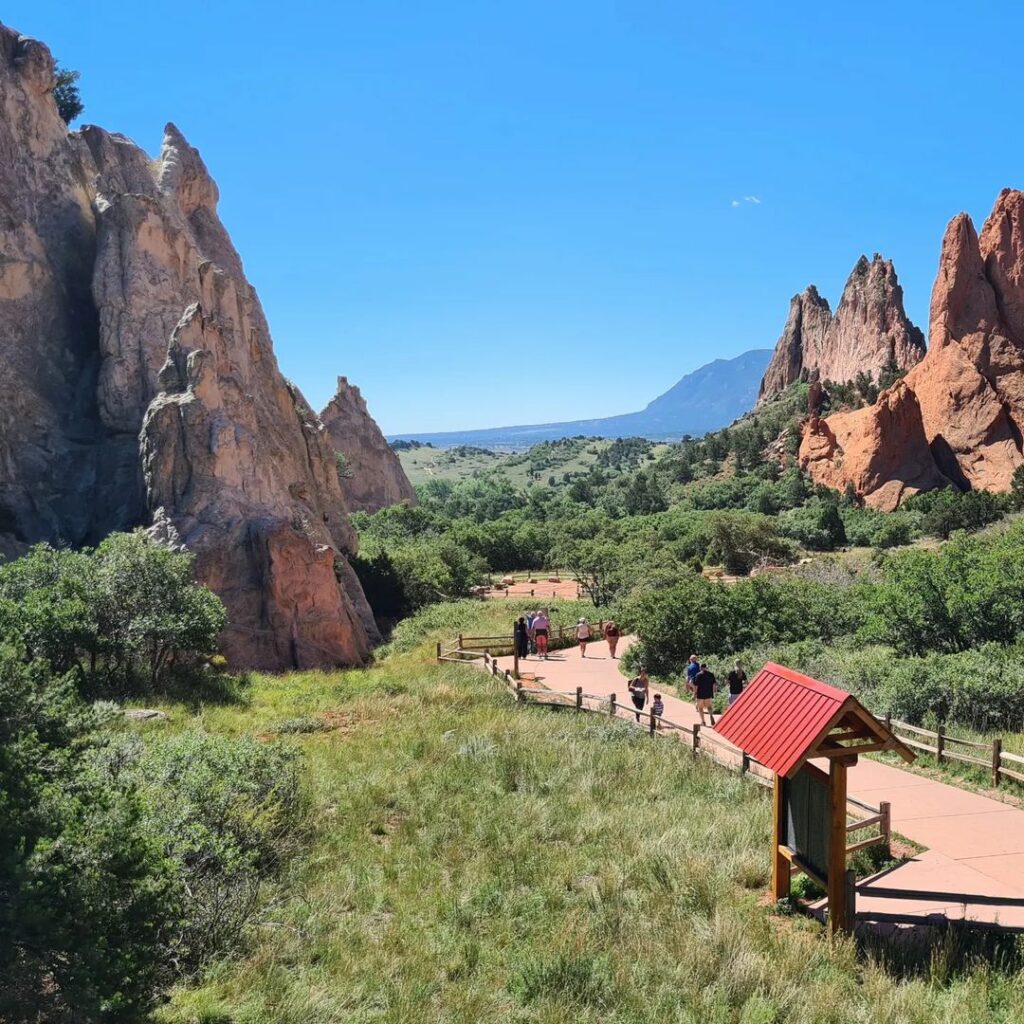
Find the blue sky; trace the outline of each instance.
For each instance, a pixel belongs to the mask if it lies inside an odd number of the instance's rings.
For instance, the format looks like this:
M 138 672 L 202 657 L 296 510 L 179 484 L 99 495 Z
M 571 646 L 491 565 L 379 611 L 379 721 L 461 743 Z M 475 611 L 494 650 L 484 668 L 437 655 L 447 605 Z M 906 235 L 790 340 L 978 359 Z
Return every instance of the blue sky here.
M 127 134 L 151 152 L 158 150 L 164 122 L 172 119 L 200 150 L 221 188 L 221 212 L 267 309 L 281 366 L 319 409 L 341 373 L 359 384 L 386 432 L 442 430 L 613 414 L 634 410 L 709 359 L 775 344 L 792 294 L 814 281 L 834 305 L 857 256 L 878 251 L 895 260 L 911 317 L 924 328 L 942 232 L 950 216 L 965 208 L 980 225 L 1001 187 L 1024 185 L 1024 137 L 1019 130 L 1018 13 L 1010 3 L 803 4 L 620 2 L 261 2 L 180 0 L 170 7 L 109 0 L 6 0 L 3 21 L 46 42 L 65 65 L 81 70 L 85 120 Z

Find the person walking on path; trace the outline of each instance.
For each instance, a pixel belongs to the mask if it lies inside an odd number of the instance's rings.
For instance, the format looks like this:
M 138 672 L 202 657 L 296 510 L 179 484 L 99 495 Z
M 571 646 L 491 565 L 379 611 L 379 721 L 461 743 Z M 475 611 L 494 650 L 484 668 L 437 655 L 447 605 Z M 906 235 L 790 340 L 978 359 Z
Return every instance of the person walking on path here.
M 548 656 L 548 641 L 550 625 L 546 610 L 542 609 L 535 615 L 533 626 L 538 656 L 547 661 Z
M 746 675 L 739 661 L 735 661 L 733 669 L 728 672 L 727 679 L 729 688 L 728 703 L 730 707 L 740 696 L 747 681 Z
M 520 616 L 514 625 L 514 643 L 517 656 L 521 659 L 525 659 L 528 655 L 529 651 L 529 641 L 527 621 L 524 616 Z
M 638 676 L 629 681 L 628 686 L 632 702 L 636 710 L 636 721 L 640 723 L 640 716 L 645 706 L 649 691 L 649 680 L 648 675 L 645 669 L 641 669 Z
M 615 660 L 617 644 L 620 636 L 620 631 L 614 621 L 610 620 L 604 625 L 604 636 L 608 646 L 610 657 Z
M 693 695 L 695 695 L 695 680 L 700 668 L 697 656 L 693 653 L 689 658 L 686 670 L 686 689 Z
M 580 649 L 581 657 L 586 657 L 586 648 L 591 636 L 591 627 L 585 618 L 580 618 L 576 628 L 576 635 Z
M 537 613 L 534 611 L 529 611 L 526 616 L 528 644 L 530 654 L 536 654 L 536 642 L 535 637 L 534 622 Z
M 656 693 L 652 705 L 652 712 L 656 719 L 661 719 L 664 713 L 664 702 L 660 693 Z M 656 728 L 660 728 L 660 721 L 656 722 Z
M 705 712 L 710 717 L 710 725 L 714 728 L 715 722 L 712 703 L 717 680 L 705 664 L 701 664 L 694 680 L 695 703 L 701 720 L 701 726 L 705 725 Z

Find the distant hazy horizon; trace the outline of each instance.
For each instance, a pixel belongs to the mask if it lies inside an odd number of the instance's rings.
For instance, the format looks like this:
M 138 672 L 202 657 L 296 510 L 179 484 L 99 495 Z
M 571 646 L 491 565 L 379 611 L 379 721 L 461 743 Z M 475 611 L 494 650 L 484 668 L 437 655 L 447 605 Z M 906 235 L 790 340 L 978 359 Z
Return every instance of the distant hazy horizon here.
M 713 359 L 773 345 L 784 324 L 789 297 L 813 281 L 834 306 L 857 256 L 879 252 L 895 262 L 911 317 L 923 330 L 945 224 L 965 208 L 980 226 L 1001 187 L 1024 185 L 1024 138 L 1016 131 L 1019 76 L 1015 48 L 1005 42 L 1020 16 L 1016 5 L 864 4 L 822 12 L 820 4 L 667 4 L 660 0 L 474 5 L 445 0 L 433 5 L 224 1 L 126 9 L 122 1 L 8 0 L 3 21 L 46 42 L 65 66 L 80 70 L 86 121 L 124 133 L 155 154 L 165 121 L 173 120 L 200 150 L 221 190 L 221 214 L 267 309 L 281 368 L 320 409 L 340 373 L 359 386 L 387 434 L 580 419 L 639 410 L 666 385 Z

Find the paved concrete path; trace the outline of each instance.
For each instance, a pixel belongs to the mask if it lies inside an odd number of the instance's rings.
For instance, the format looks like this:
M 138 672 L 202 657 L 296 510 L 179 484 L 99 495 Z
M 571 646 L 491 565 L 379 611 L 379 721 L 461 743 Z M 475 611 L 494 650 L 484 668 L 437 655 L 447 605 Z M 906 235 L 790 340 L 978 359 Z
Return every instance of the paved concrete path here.
M 864 757 L 847 776 L 850 795 L 875 806 L 882 800 L 890 801 L 892 829 L 927 849 L 899 867 L 867 881 L 867 891 L 858 894 L 858 911 L 870 914 L 897 914 L 925 918 L 935 915 L 1024 928 L 1024 812 L 1016 807 Z M 586 693 L 606 700 L 613 692 L 624 705 L 629 703 L 626 681 L 603 641 L 589 643 L 587 657 L 582 659 L 577 648 L 553 653 L 547 662 L 532 656 L 519 664 L 521 673 L 536 675 L 536 682 L 523 682 L 557 691 L 574 691 L 579 685 Z M 681 699 L 669 688 L 652 687 L 651 694 L 661 692 L 665 703 L 665 719 L 690 729 L 700 718 L 692 702 Z M 933 901 L 901 900 L 869 896 L 871 887 L 939 893 Z M 960 899 L 961 895 L 1009 901 L 1011 905 Z M 617 652 L 620 656 L 630 645 L 631 638 L 622 638 Z M 501 668 L 511 668 L 511 657 L 499 659 Z M 714 738 L 709 727 L 701 733 L 709 741 Z

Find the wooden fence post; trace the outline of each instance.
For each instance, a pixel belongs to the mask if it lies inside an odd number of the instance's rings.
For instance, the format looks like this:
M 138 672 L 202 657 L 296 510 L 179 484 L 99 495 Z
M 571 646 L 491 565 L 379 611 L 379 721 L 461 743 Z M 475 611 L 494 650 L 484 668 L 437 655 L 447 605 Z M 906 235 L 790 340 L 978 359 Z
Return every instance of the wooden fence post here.
M 462 632 L 458 636 L 458 649 L 461 651 L 463 647 L 464 640 Z
M 889 801 L 880 801 L 879 810 L 881 819 L 880 826 L 881 841 L 888 847 L 891 842 L 891 806 Z
M 583 689 L 580 685 L 576 689 L 576 700 L 575 704 L 577 712 L 583 710 Z
M 438 663 L 441 663 L 442 657 L 442 646 L 440 642 L 437 642 L 436 647 L 436 659 Z
M 700 744 L 700 723 L 694 723 L 692 727 L 692 746 L 693 756 L 696 758 Z
M 513 677 L 517 679 L 519 678 L 519 655 L 517 646 L 515 647 L 513 653 Z
M 521 681 L 517 679 L 516 682 L 516 699 L 518 703 L 525 703 L 525 697 L 522 691 L 522 685 Z
M 937 728 L 936 751 L 936 758 L 939 765 L 943 764 L 944 758 L 945 736 L 945 727 L 940 724 Z
M 750 755 L 744 751 L 741 754 L 741 765 L 740 769 L 742 774 L 749 772 L 750 766 Z
M 887 730 L 891 732 L 891 711 L 887 710 L 885 714 L 885 726 Z
M 614 718 L 616 709 L 615 707 L 616 701 L 616 695 L 612 693 L 609 698 L 609 715 Z
M 649 715 L 650 722 L 649 727 L 650 735 L 655 735 L 657 726 L 657 720 L 652 706 Z
M 1002 742 L 1001 738 L 993 738 L 992 751 L 992 787 L 998 787 L 1000 783 L 1000 774 L 1001 762 Z

